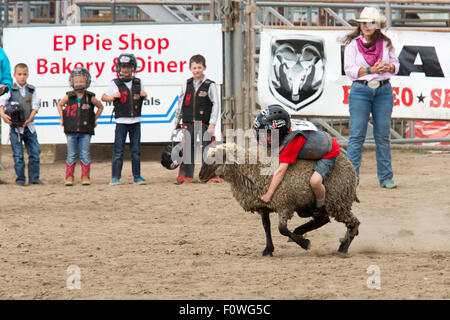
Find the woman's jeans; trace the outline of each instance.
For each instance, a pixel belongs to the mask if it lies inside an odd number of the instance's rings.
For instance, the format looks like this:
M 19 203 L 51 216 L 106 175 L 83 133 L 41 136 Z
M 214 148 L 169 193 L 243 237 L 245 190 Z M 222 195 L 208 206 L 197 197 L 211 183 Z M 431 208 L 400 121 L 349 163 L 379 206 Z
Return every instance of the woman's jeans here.
M 70 134 L 66 134 L 67 140 L 67 156 L 66 163 L 70 166 L 77 160 L 78 156 L 78 146 L 79 150 L 80 159 L 86 166 L 90 161 L 90 146 L 91 134 L 72 133 L 68 133 Z
M 125 145 L 127 134 L 129 134 L 130 145 L 130 149 L 132 161 L 132 173 L 135 178 L 141 176 L 140 169 L 140 162 L 141 126 L 140 121 L 139 123 L 127 124 L 116 124 L 115 133 L 115 137 L 113 150 L 112 163 L 112 178 L 120 178 L 123 165 L 123 157 Z
M 390 135 L 391 117 L 393 106 L 393 94 L 391 84 L 388 83 L 375 89 L 372 89 L 366 85 L 358 82 L 353 82 L 350 92 L 349 99 L 350 123 L 350 138 L 347 152 L 347 156 L 352 163 L 356 171 L 358 184 L 359 182 L 359 169 L 361 164 L 363 144 L 365 140 L 369 118 L 372 113 L 373 121 L 373 133 L 376 147 L 377 174 L 380 185 L 387 181 L 392 180 L 393 174 L 391 163 Z
M 11 145 L 13 153 L 14 165 L 15 170 L 17 178 L 16 179 L 16 183 L 25 183 L 25 163 L 24 156 L 22 140 L 24 142 L 28 155 L 28 172 L 29 182 L 35 182 L 39 181 L 40 175 L 40 146 L 38 142 L 37 134 L 36 132 L 32 133 L 27 126 L 24 130 L 23 134 L 18 134 L 15 128 L 11 128 L 10 137 Z

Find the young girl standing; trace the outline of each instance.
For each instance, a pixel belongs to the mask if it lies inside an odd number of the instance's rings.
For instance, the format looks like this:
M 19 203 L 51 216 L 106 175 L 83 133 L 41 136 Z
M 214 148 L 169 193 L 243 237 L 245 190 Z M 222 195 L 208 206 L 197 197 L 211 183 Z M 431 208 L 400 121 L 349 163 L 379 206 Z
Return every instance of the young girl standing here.
M 91 77 L 89 71 L 84 68 L 76 68 L 71 73 L 69 77 L 69 83 L 73 90 L 68 92 L 60 101 L 57 106 L 59 114 L 61 118 L 61 126 L 64 126 L 64 131 L 67 138 L 67 150 L 66 169 L 65 186 L 72 186 L 74 182 L 74 172 L 77 159 L 79 155 L 81 166 L 81 175 L 82 185 L 90 185 L 90 140 L 92 135 L 94 135 L 94 129 L 97 125 L 97 121 L 103 110 L 103 106 L 101 102 L 95 98 L 95 94 L 87 90 L 91 81 Z M 94 107 L 98 107 L 96 113 L 94 113 Z M 80 151 L 78 155 L 78 147 Z

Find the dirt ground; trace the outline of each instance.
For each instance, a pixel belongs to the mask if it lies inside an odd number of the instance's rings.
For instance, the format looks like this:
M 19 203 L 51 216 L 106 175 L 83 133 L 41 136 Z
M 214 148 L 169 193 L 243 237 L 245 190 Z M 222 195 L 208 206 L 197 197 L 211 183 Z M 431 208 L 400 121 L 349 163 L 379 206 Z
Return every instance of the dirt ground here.
M 158 162 L 142 161 L 142 175 L 151 182 L 146 186 L 131 185 L 131 165 L 128 157 L 123 170 L 122 186 L 108 186 L 111 168 L 111 162 L 94 162 L 92 166 L 92 185 L 86 187 L 79 184 L 80 167 L 76 167 L 76 186 L 64 187 L 64 162 L 41 165 L 41 178 L 47 185 L 16 187 L 11 153 L 3 152 L 0 176 L 9 185 L 0 185 L 0 299 L 450 299 L 450 154 L 393 150 L 393 165 L 398 189 L 386 191 L 378 186 L 374 151 L 365 151 L 358 195 L 362 203 L 354 204 L 354 213 L 361 220 L 360 234 L 354 241 L 346 258 L 335 253 L 346 228 L 335 221 L 307 235 L 312 243 L 311 251 L 305 251 L 278 233 L 276 216 L 272 214 L 272 231 L 275 248 L 274 257 L 263 257 L 261 253 L 265 244 L 265 236 L 259 216 L 244 212 L 232 196 L 228 184 L 205 185 L 196 183 L 178 186 L 174 184 L 176 172 L 164 169 Z M 80 289 L 68 290 L 66 281 L 74 278 L 67 272 L 71 265 L 78 266 L 80 273 Z M 368 288 L 367 282 L 374 264 L 379 268 L 380 289 Z M 288 225 L 292 229 L 307 220 L 294 217 Z

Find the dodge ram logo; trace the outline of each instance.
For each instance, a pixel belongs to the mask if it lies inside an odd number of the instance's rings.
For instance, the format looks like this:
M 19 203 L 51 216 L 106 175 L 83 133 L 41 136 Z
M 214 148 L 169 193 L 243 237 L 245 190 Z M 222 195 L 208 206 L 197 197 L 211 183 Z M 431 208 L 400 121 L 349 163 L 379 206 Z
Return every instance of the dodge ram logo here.
M 317 99 L 322 93 L 324 84 L 326 61 L 324 53 L 323 40 L 314 36 L 306 35 L 275 36 L 271 42 L 271 70 L 269 74 L 269 87 L 272 94 L 280 103 L 297 111 L 303 108 Z

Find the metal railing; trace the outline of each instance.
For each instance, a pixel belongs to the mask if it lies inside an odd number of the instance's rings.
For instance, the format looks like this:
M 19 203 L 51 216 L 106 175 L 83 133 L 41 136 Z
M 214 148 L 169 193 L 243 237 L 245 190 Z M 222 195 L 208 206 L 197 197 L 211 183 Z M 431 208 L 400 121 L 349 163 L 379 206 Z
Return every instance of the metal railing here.
M 391 24 L 397 21 L 392 15 L 397 10 L 417 10 L 429 12 L 444 12 L 448 15 L 450 11 L 450 1 L 408 1 L 396 0 L 363 2 L 346 0 L 340 1 L 280 1 L 248 0 L 243 4 L 237 5 L 232 2 L 231 7 L 234 12 L 228 16 L 235 18 L 229 25 L 244 29 L 242 41 L 234 31 L 232 37 L 235 43 L 243 42 L 243 49 L 235 47 L 230 50 L 226 48 L 233 45 L 225 40 L 225 55 L 229 52 L 234 60 L 229 67 L 225 61 L 225 76 L 231 73 L 235 74 L 233 80 L 242 80 L 235 75 L 241 73 L 239 68 L 243 67 L 242 84 L 241 89 L 235 82 L 232 94 L 225 94 L 224 107 L 224 114 L 233 114 L 232 119 L 224 122 L 224 128 L 240 128 L 247 129 L 252 126 L 252 122 L 260 107 L 256 104 L 257 74 L 259 59 L 259 33 L 263 27 L 298 29 L 308 25 L 308 29 L 350 29 L 352 18 L 359 14 L 357 10 L 369 5 L 377 5 L 386 9 L 386 13 Z M 411 149 L 423 149 L 450 150 L 450 146 L 426 146 L 410 145 L 414 143 L 433 142 L 450 142 L 449 138 L 427 140 L 410 138 L 405 140 L 406 127 L 413 135 L 414 129 L 414 121 L 392 119 L 391 131 L 393 148 L 397 148 L 402 143 L 401 149 L 406 147 L 402 144 L 408 144 Z M 345 145 L 348 141 L 349 129 L 349 119 L 322 119 L 312 119 L 316 123 L 333 134 L 341 142 Z M 423 29 L 414 28 L 414 30 L 421 30 L 450 32 L 450 28 L 437 28 L 433 26 L 423 25 Z M 296 12 L 299 18 L 297 25 L 292 18 Z M 373 141 L 369 133 L 366 145 L 370 145 Z M 240 53 L 242 54 L 241 63 L 239 59 Z M 241 20 L 243 26 L 238 25 Z M 340 11 L 335 11 L 337 7 Z

